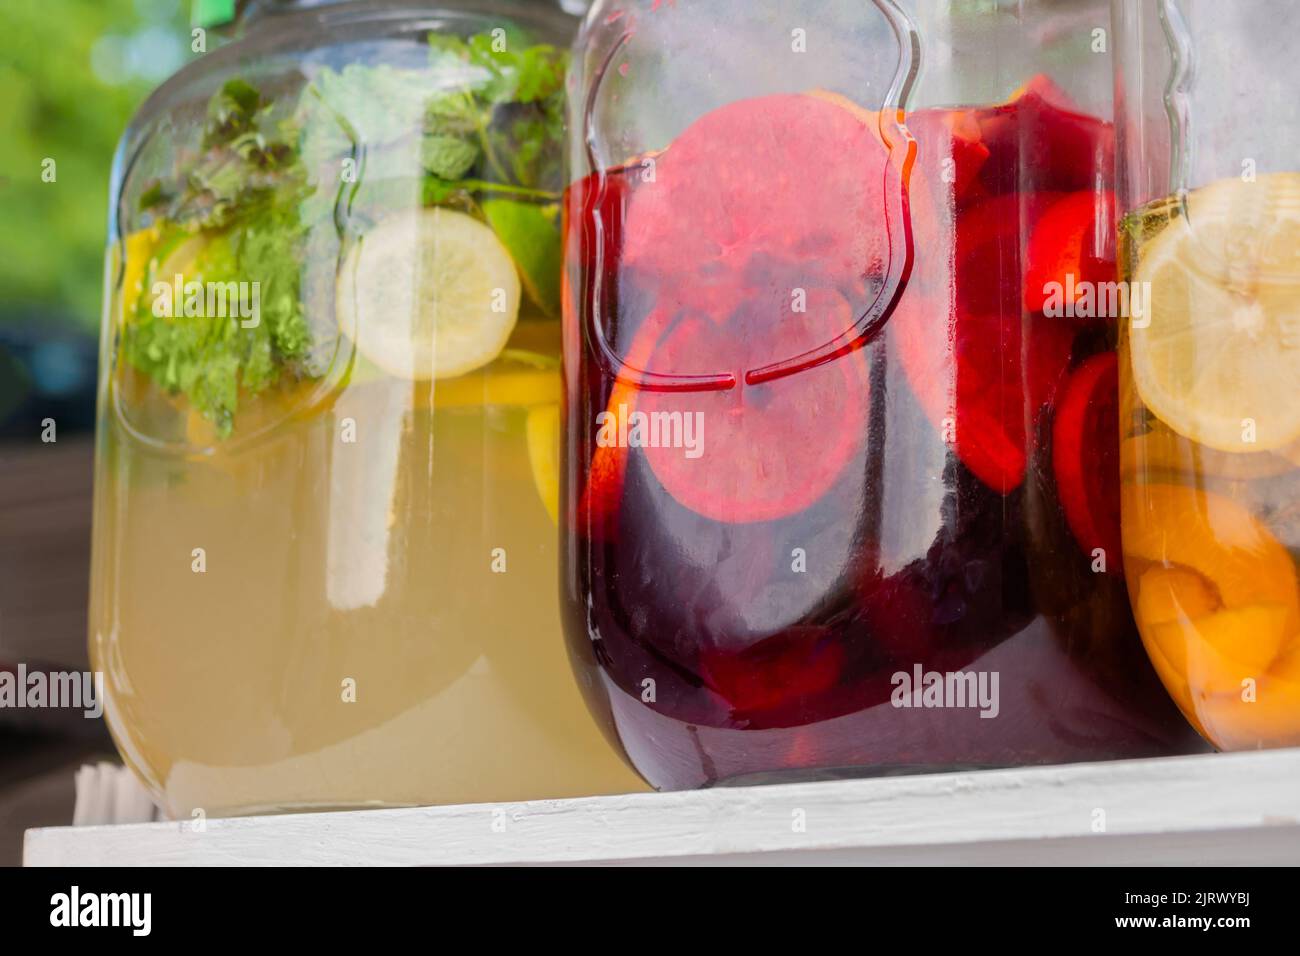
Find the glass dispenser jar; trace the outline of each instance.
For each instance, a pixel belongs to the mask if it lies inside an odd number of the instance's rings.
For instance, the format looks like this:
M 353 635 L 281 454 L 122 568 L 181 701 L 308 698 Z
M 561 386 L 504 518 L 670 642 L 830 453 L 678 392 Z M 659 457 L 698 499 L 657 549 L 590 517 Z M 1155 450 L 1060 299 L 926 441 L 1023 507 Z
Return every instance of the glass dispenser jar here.
M 1286 25 L 1295 13 L 1291 3 L 1256 0 L 1227 4 L 1198 0 L 1117 2 L 1114 6 L 1119 45 L 1116 96 L 1120 151 L 1121 267 L 1131 303 L 1120 341 L 1124 564 L 1139 629 L 1155 668 L 1188 720 L 1211 742 L 1224 750 L 1300 745 L 1300 334 L 1300 107 L 1295 94 L 1300 72 Z
M 562 556 L 567 637 L 584 688 L 640 772 L 656 787 L 1146 756 L 1199 749 L 1144 657 L 1125 595 L 1119 523 L 1116 303 L 1097 294 L 1115 281 L 1109 10 L 1104 3 L 841 0 L 597 0 L 583 25 L 571 70 L 564 341 L 567 427 L 562 466 Z
M 600 737 L 565 662 L 555 587 L 560 406 L 559 277 L 565 51 L 574 24 L 553 5 L 449 0 L 448 4 L 252 3 L 230 43 L 210 50 L 155 91 L 125 132 L 114 167 L 100 389 L 90 650 L 106 681 L 108 722 L 123 756 L 168 812 L 182 817 L 315 808 L 512 800 L 627 791 L 640 781 Z

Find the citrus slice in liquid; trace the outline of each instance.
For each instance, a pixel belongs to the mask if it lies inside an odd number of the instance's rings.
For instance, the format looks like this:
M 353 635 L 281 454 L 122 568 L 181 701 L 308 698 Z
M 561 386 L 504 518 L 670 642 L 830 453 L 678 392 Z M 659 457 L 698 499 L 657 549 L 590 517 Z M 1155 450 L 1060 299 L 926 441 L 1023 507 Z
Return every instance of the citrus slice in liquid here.
M 1196 701 L 1196 710 L 1210 740 L 1224 749 L 1250 749 L 1300 744 L 1300 682 L 1295 671 L 1300 658 L 1300 636 L 1290 609 L 1266 606 L 1257 606 L 1233 611 L 1224 611 L 1192 623 L 1211 650 L 1189 660 L 1189 681 L 1205 695 Z M 1265 652 L 1274 647 L 1283 649 L 1266 664 L 1261 653 L 1253 659 L 1242 659 L 1239 649 L 1240 637 L 1248 633 L 1252 635 L 1251 647 Z
M 133 314 L 137 305 L 145 293 L 144 284 L 150 263 L 155 253 L 160 231 L 159 227 L 155 226 L 133 232 L 124 237 L 118 253 L 121 257 L 122 273 L 121 295 L 122 315 L 127 318 Z
M 1155 416 L 1179 433 L 1210 448 L 1236 453 L 1280 449 L 1300 439 L 1300 405 L 1293 396 L 1300 368 L 1300 173 L 1262 174 L 1253 183 L 1227 179 L 1189 194 L 1185 216 L 1174 216 L 1141 250 L 1133 279 L 1150 290 L 1149 327 L 1133 327 L 1129 335 L 1133 380 L 1141 400 Z
M 1222 495 L 1179 485 L 1125 485 L 1123 517 L 1125 559 L 1137 562 L 1136 567 L 1153 564 L 1187 569 L 1201 576 L 1213 588 L 1222 607 L 1237 608 L 1257 604 L 1273 604 L 1288 607 L 1300 614 L 1300 597 L 1295 566 L 1288 552 L 1259 520 L 1238 502 Z
M 1183 710 L 1212 742 L 1221 747 L 1239 747 L 1256 732 L 1250 729 L 1266 710 L 1240 698 L 1244 680 L 1274 681 L 1275 664 L 1300 644 L 1300 592 L 1291 555 L 1246 508 L 1226 496 L 1178 485 L 1129 485 L 1125 486 L 1124 517 L 1125 561 L 1135 583 L 1134 613 L 1153 663 Z M 1258 742 L 1270 743 L 1275 739 L 1260 730 Z M 1292 717 L 1300 726 L 1300 709 Z
M 1200 695 L 1238 693 L 1247 678 L 1258 680 L 1268 671 L 1288 640 L 1295 636 L 1290 629 L 1294 625 L 1293 610 L 1281 605 L 1253 605 L 1241 608 L 1223 609 L 1195 618 L 1181 617 L 1152 627 L 1152 639 L 1170 664 L 1185 676 L 1190 686 Z
M 558 403 L 533 407 L 528 412 L 525 426 L 528 455 L 533 478 L 540 498 L 553 523 L 558 524 L 559 500 L 559 469 L 560 409 Z
M 391 375 L 416 381 L 450 378 L 485 366 L 502 352 L 516 323 L 520 304 L 520 280 L 511 255 L 489 227 L 466 214 L 440 207 L 394 213 L 360 238 L 347 255 L 339 273 L 336 296 L 339 327 L 365 357 Z

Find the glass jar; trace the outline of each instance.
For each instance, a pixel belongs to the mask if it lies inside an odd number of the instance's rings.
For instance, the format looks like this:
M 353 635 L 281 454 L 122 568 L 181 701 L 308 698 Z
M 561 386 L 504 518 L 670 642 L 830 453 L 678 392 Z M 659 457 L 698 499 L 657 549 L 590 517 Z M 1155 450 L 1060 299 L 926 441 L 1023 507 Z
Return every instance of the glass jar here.
M 1115 272 L 1109 18 L 1104 3 L 991 2 L 597 0 L 583 25 L 572 64 L 564 342 L 568 426 L 563 458 L 562 566 L 567 635 L 583 685 L 639 770 L 654 787 L 1147 756 L 1203 748 L 1182 723 L 1143 655 L 1127 603 L 1120 557 L 1115 306 L 1095 295 Z
M 128 126 L 114 165 L 101 367 L 90 648 L 106 679 L 107 719 L 122 755 L 168 812 L 182 817 L 317 808 L 511 800 L 627 791 L 640 781 L 599 736 L 565 663 L 555 588 L 560 404 L 559 274 L 565 48 L 573 23 L 552 5 L 465 1 L 438 7 L 399 3 L 255 4 L 233 42 L 212 50 L 162 85 Z
M 1300 110 L 1294 93 L 1300 74 L 1285 25 L 1293 15 L 1294 5 L 1264 0 L 1225 4 L 1201 0 L 1117 2 L 1114 7 L 1121 53 L 1116 62 L 1117 121 L 1120 135 L 1121 269 L 1131 304 L 1120 341 L 1124 564 L 1141 636 L 1156 669 L 1187 719 L 1206 739 L 1224 750 L 1300 745 L 1300 402 L 1300 325 L 1295 304 L 1300 288 Z

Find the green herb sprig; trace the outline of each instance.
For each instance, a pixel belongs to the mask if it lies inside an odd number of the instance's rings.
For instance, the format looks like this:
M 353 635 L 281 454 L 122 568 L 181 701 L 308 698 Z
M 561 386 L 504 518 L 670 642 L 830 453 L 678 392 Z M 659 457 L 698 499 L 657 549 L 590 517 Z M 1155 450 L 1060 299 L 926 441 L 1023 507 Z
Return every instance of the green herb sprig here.
M 166 391 L 181 395 L 214 426 L 220 438 L 230 435 L 241 396 L 256 394 L 286 378 L 318 376 L 313 327 L 321 328 L 319 316 L 307 317 L 304 298 L 328 309 L 333 295 L 309 295 L 303 284 L 305 258 L 336 249 L 318 238 L 335 234 L 339 214 L 360 193 L 383 203 L 448 204 L 471 210 L 489 220 L 516 261 L 528 292 L 548 315 L 558 312 L 559 204 L 562 188 L 565 52 L 509 31 L 463 37 L 430 34 L 427 68 L 357 63 L 317 72 L 292 92 L 273 97 L 243 78 L 230 79 L 210 98 L 198 151 L 178 151 L 175 175 L 149 184 L 139 196 L 139 209 L 160 229 L 144 288 L 182 269 L 187 281 L 259 283 L 261 315 L 257 327 L 242 327 L 235 317 L 154 315 L 147 293 L 124 322 L 120 344 L 124 359 Z M 351 158 L 364 181 L 347 182 L 340 169 Z M 181 262 L 166 253 L 196 245 L 200 251 Z

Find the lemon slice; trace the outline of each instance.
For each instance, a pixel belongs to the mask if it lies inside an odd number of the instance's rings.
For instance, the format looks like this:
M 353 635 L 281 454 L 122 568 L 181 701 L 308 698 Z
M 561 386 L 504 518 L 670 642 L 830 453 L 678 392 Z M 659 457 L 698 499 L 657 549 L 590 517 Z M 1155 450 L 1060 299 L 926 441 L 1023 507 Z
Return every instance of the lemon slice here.
M 543 504 L 553 523 L 558 524 L 559 498 L 559 471 L 560 409 L 558 404 L 537 406 L 529 410 L 526 422 L 526 439 L 531 469 L 536 487 Z
M 1231 452 L 1279 450 L 1300 438 L 1300 404 L 1294 400 L 1295 383 L 1300 380 L 1300 173 L 1262 174 L 1254 183 L 1227 179 L 1189 194 L 1186 217 L 1175 216 L 1139 251 L 1134 280 L 1150 289 L 1150 326 L 1132 328 L 1129 336 L 1134 383 L 1144 404 L 1175 431 L 1210 448 Z
M 122 280 L 121 289 L 122 315 L 127 318 L 134 314 L 137 305 L 144 294 L 144 285 L 150 263 L 155 251 L 160 231 L 157 226 L 136 230 L 124 237 L 118 254 L 122 257 Z
M 491 369 L 447 381 L 438 385 L 433 392 L 433 403 L 436 408 L 453 408 L 487 406 L 526 407 L 559 403 L 562 383 L 558 372 L 539 370 L 499 370 L 495 364 Z
M 489 227 L 461 212 L 439 208 L 405 211 L 386 218 L 360 238 L 346 257 L 337 280 L 336 305 L 340 328 L 366 358 L 391 375 L 417 381 L 455 377 L 489 364 L 504 349 L 517 320 L 520 303 L 520 282 L 511 256 Z

